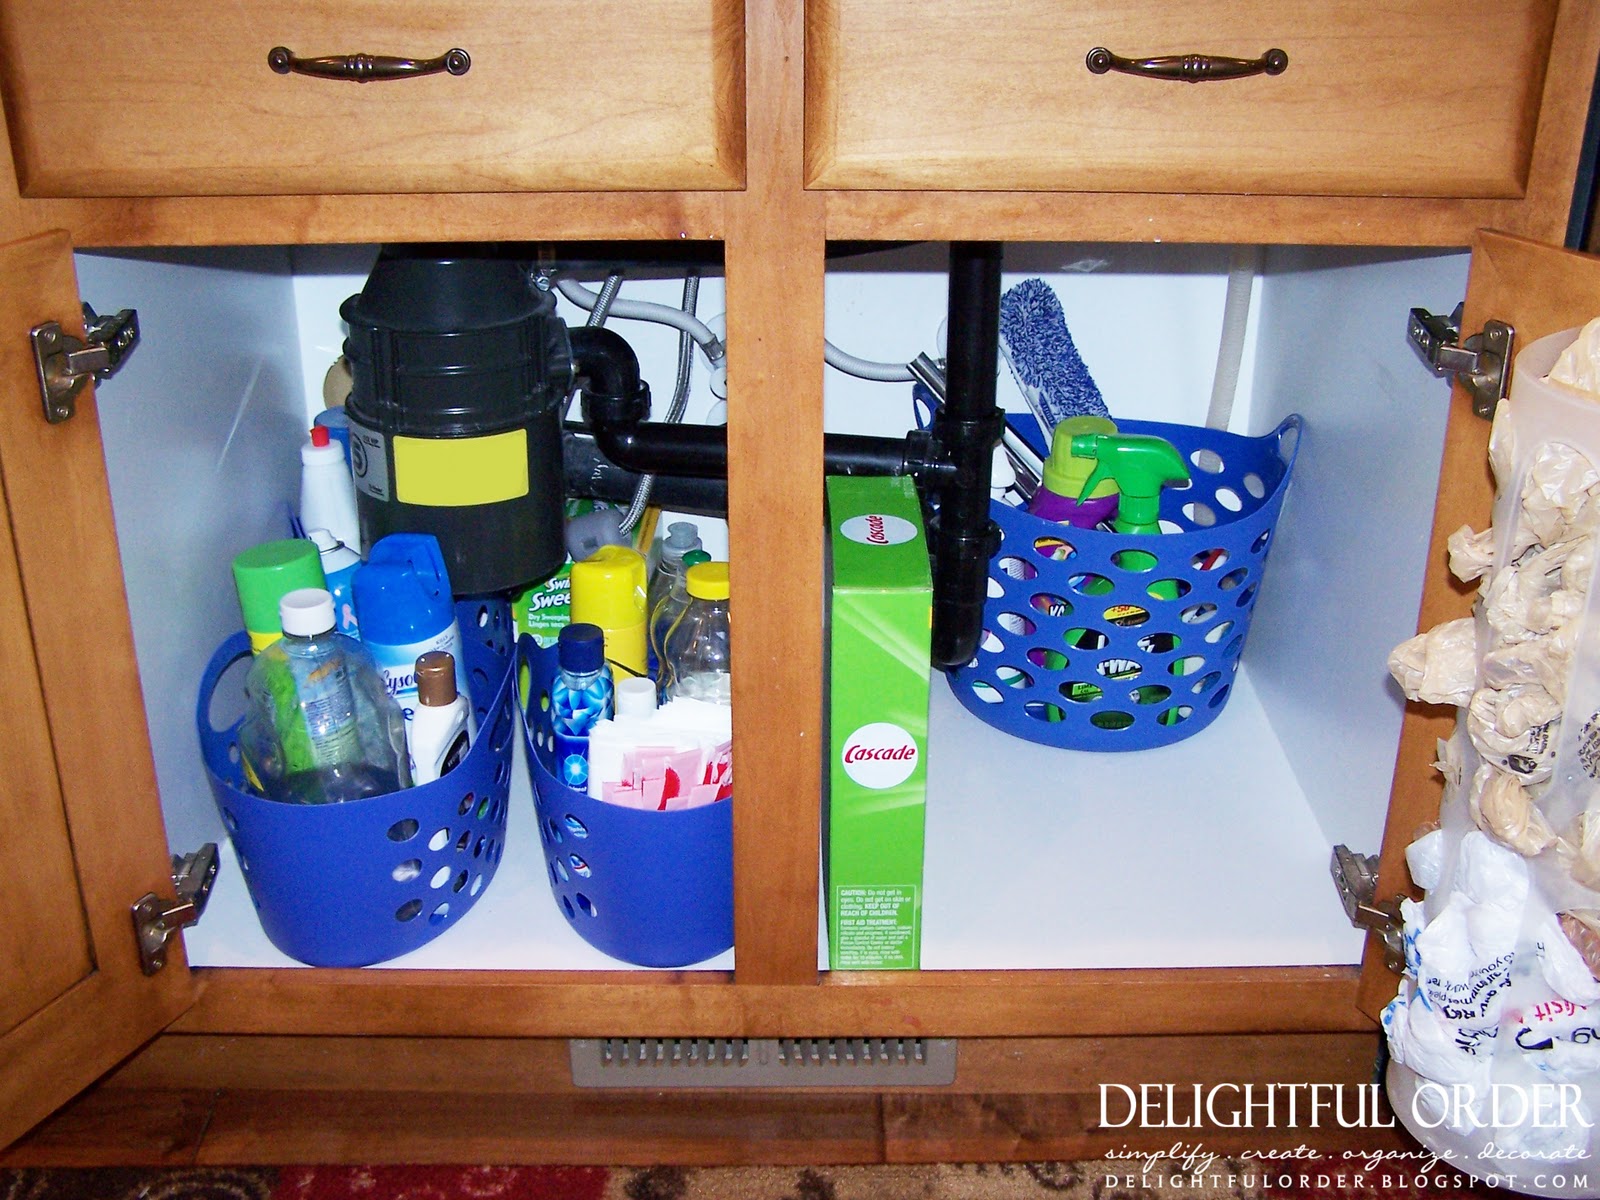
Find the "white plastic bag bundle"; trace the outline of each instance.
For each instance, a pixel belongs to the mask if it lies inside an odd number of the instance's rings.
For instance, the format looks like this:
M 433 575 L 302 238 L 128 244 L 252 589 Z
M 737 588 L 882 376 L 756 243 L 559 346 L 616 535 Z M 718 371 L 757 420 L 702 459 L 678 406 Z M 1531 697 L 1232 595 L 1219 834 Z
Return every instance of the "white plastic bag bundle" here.
M 1414 844 L 1407 857 L 1426 900 L 1404 904 L 1407 975 L 1383 1018 L 1393 1060 L 1390 1101 L 1423 1143 L 1476 1175 L 1513 1176 L 1513 1190 L 1534 1190 L 1531 1180 L 1579 1162 L 1594 1169 L 1565 1172 L 1585 1189 L 1538 1191 L 1550 1195 L 1600 1195 L 1600 1015 L 1600 592 L 1594 585 L 1595 535 L 1600 528 L 1600 395 L 1578 396 L 1573 386 L 1600 385 L 1599 319 L 1577 340 L 1570 332 L 1536 342 L 1518 355 L 1511 395 L 1499 408 L 1489 446 L 1497 489 L 1491 530 L 1460 529 L 1449 540 L 1451 568 L 1462 580 L 1481 580 L 1473 618 L 1448 623 L 1397 648 L 1390 669 L 1410 698 L 1458 707 L 1458 728 L 1439 756 L 1446 784 L 1438 829 Z M 1562 369 L 1572 382 L 1553 386 L 1544 376 L 1570 343 L 1581 351 Z M 1516 1161 L 1469 1161 L 1487 1146 Z M 1544 1107 L 1508 1104 L 1511 1095 L 1548 1099 Z
M 1476 683 L 1478 661 L 1475 622 L 1469 618 L 1461 618 L 1417 635 L 1394 650 L 1388 659 L 1388 669 L 1409 697 L 1428 703 L 1464 706 L 1470 698 Z

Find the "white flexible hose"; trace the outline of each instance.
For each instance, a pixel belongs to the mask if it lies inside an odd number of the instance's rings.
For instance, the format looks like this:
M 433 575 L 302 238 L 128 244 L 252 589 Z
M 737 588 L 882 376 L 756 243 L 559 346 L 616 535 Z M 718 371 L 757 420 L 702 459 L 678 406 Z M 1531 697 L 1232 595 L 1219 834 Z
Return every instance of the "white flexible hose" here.
M 708 359 L 716 364 L 725 354 L 722 344 L 711 329 L 692 315 L 676 308 L 651 302 L 614 299 L 607 315 L 620 319 L 638 319 L 671 326 L 690 336 L 705 349 Z M 907 365 L 899 363 L 879 363 L 855 357 L 825 341 L 824 357 L 827 364 L 856 377 L 879 382 L 912 382 L 915 378 Z M 574 279 L 557 279 L 556 286 L 561 295 L 580 308 L 592 312 L 601 297 Z
M 908 365 L 902 364 L 873 362 L 850 355 L 825 341 L 824 346 L 824 357 L 826 364 L 846 373 L 866 380 L 878 382 L 913 382 L 915 378 Z
M 1226 430 L 1230 422 L 1237 391 L 1254 281 L 1262 266 L 1262 249 L 1258 246 L 1239 246 L 1234 249 L 1230 265 L 1223 315 L 1223 322 L 1212 392 L 1206 423 L 1209 428 Z
M 667 325 L 689 335 L 702 347 L 711 362 L 718 363 L 724 356 L 723 346 L 711 329 L 692 315 L 673 307 L 652 302 L 615 299 L 610 306 L 609 316 L 618 319 L 637 319 Z M 592 311 L 599 299 L 599 295 L 572 279 L 563 277 L 556 281 L 556 287 L 563 297 L 584 310 Z

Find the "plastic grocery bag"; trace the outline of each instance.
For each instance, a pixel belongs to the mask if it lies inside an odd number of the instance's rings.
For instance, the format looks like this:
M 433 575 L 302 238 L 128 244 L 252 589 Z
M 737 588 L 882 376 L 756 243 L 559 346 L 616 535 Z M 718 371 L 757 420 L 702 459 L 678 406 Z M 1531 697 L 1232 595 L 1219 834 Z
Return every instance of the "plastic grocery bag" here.
M 1460 530 L 1450 540 L 1451 567 L 1460 578 L 1482 580 L 1472 619 L 1448 623 L 1397 648 L 1390 669 L 1410 697 L 1459 707 L 1457 727 L 1437 763 L 1446 783 L 1438 827 L 1412 845 L 1406 859 L 1425 901 L 1402 903 L 1407 974 L 1383 1021 L 1391 1052 L 1390 1100 L 1398 1117 L 1426 1147 L 1463 1171 L 1517 1191 L 1548 1196 L 1600 1196 L 1600 818 L 1600 590 L 1594 586 L 1595 543 L 1600 527 L 1600 396 L 1583 390 L 1600 379 L 1600 325 L 1543 338 L 1518 354 L 1510 398 L 1499 406 L 1489 448 L 1497 486 L 1491 531 Z M 1569 346 L 1576 350 L 1550 380 L 1546 377 Z

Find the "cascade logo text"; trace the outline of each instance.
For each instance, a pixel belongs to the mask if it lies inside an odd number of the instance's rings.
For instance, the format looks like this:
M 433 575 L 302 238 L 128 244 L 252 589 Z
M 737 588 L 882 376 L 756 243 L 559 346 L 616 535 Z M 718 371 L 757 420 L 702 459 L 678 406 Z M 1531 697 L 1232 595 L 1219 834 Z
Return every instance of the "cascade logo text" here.
M 916 768 L 919 758 L 919 749 L 915 740 L 907 730 L 891 722 L 874 722 L 860 727 L 847 738 L 841 753 L 841 762 L 848 777 L 862 787 L 878 790 L 896 786 L 909 778 Z

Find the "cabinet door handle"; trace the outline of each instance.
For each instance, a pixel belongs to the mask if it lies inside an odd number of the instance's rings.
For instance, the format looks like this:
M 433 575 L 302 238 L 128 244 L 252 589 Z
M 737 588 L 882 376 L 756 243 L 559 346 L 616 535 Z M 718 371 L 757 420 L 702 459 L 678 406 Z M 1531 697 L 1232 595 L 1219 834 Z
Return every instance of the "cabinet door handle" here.
M 1096 47 L 1088 52 L 1085 63 L 1090 72 L 1100 75 L 1112 71 L 1149 78 L 1176 80 L 1193 83 L 1214 80 L 1240 78 L 1259 74 L 1280 75 L 1288 68 L 1288 55 L 1281 49 L 1270 49 L 1256 60 L 1197 54 L 1191 54 L 1135 59 L 1125 58 L 1114 54 L 1104 47 Z
M 452 75 L 463 75 L 470 69 L 471 59 L 465 50 L 456 47 L 435 58 L 422 60 L 363 54 L 300 58 L 284 46 L 278 46 L 270 50 L 267 58 L 268 64 L 274 72 L 285 75 L 293 73 L 321 78 L 365 83 L 377 80 L 401 79 L 446 72 Z

